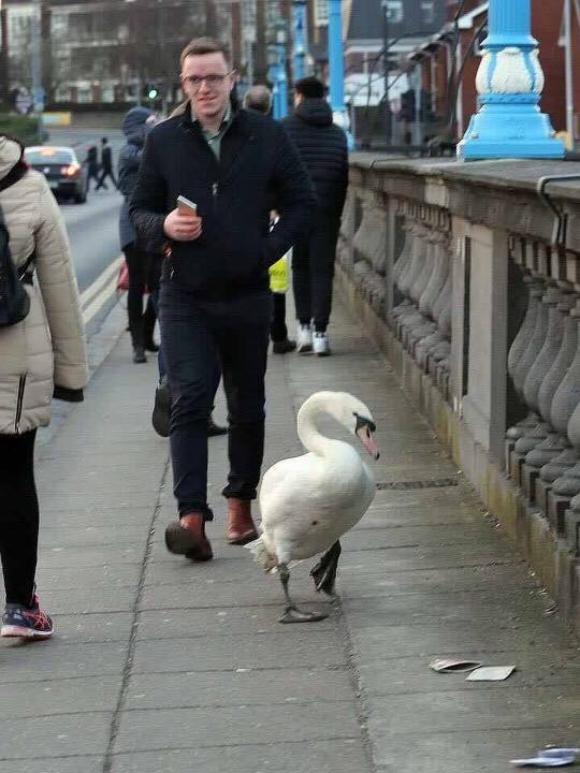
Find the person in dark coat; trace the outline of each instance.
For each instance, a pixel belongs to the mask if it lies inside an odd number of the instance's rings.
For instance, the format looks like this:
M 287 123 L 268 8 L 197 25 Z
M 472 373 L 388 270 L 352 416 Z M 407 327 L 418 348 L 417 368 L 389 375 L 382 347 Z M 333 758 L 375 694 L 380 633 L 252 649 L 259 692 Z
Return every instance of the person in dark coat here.
M 295 114 L 283 120 L 283 124 L 299 151 L 314 184 L 318 200 L 318 206 L 312 230 L 297 241 L 293 250 L 293 285 L 297 316 L 299 324 L 297 342 L 299 352 L 311 351 L 320 356 L 331 354 L 327 330 L 331 313 L 334 267 L 341 216 L 345 201 L 348 182 L 348 159 L 346 132 L 333 124 L 332 110 L 324 98 L 325 88 L 321 81 L 311 76 L 295 82 Z
M 114 174 L 113 167 L 112 150 L 106 137 L 103 137 L 101 141 L 101 172 L 98 184 L 96 189 L 98 190 L 102 188 L 108 190 L 105 180 L 109 177 L 112 181 L 116 189 L 118 187 Z
M 127 142 L 120 151 L 118 167 L 118 187 L 124 197 L 119 220 L 120 245 L 125 257 L 129 274 L 128 308 L 129 324 L 133 347 L 133 361 L 137 363 L 146 363 L 146 351 L 157 352 L 159 348 L 153 339 L 156 316 L 153 304 L 148 302 L 144 313 L 143 300 L 147 289 L 153 294 L 158 287 L 161 267 L 161 253 L 155 254 L 148 251 L 146 245 L 139 241 L 133 225 L 129 217 L 129 200 L 135 186 L 147 130 L 155 120 L 154 112 L 144 107 L 133 107 L 125 116 L 122 127 Z
M 264 451 L 265 405 L 265 379 L 271 310 L 268 269 L 284 255 L 308 225 L 316 201 L 306 170 L 282 126 L 268 117 L 235 108 L 230 101 L 236 79 L 228 49 L 220 41 L 204 38 L 192 41 L 181 55 L 181 83 L 188 100 L 182 110 L 154 128 L 148 138 L 130 210 L 137 231 L 147 242 L 168 245 L 170 254 L 163 264 L 160 299 L 161 336 L 172 396 L 170 443 L 179 519 L 168 526 L 164 537 L 169 551 L 197 561 L 208 561 L 214 556 L 205 532 L 205 522 L 214 518 L 207 500 L 208 443 L 205 429 L 219 381 L 221 367 L 229 414 L 229 477 L 223 494 L 228 500 L 227 541 L 238 546 L 257 538 L 250 502 L 256 497 Z M 273 196 L 281 218 L 270 232 L 268 204 Z M 194 204 L 195 211 L 176 206 L 181 195 Z
M 98 152 L 97 147 L 93 145 L 88 148 L 87 154 L 85 162 L 87 166 L 88 175 L 87 186 L 87 191 L 89 190 L 91 181 L 94 180 L 96 186 L 98 186 L 99 180 L 99 171 Z
M 296 350 L 296 342 L 288 338 L 288 332 L 286 322 L 286 293 L 272 290 L 273 306 L 273 313 L 270 331 L 274 354 L 285 354 Z M 250 88 L 245 94 L 243 104 L 245 109 L 255 111 L 264 115 L 270 115 L 272 106 L 272 92 L 264 85 L 257 85 Z M 276 203 L 272 202 L 272 210 Z

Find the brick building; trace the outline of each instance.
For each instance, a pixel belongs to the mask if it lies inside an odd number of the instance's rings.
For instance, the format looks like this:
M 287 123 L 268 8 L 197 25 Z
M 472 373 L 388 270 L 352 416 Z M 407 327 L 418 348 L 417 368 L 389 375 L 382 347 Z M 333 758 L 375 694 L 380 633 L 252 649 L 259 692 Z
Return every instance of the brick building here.
M 432 96 L 432 105 L 439 119 L 443 134 L 448 132 L 455 139 L 461 138 L 477 108 L 477 96 L 475 81 L 481 58 L 480 45 L 487 35 L 487 15 L 489 3 L 478 0 L 467 0 L 459 17 L 455 19 L 460 3 L 455 0 L 447 0 L 447 21 L 435 35 L 424 41 L 410 56 L 411 61 L 420 66 L 423 86 Z M 532 0 L 532 33 L 540 45 L 540 58 L 546 80 L 541 105 L 544 112 L 548 113 L 556 130 L 564 130 L 566 125 L 564 49 L 562 43 L 562 24 L 564 0 Z M 575 72 L 580 73 L 580 28 L 576 23 L 574 31 L 576 64 Z M 580 116 L 580 83 L 575 82 L 576 114 Z
M 179 52 L 192 37 L 202 34 L 218 34 L 231 37 L 231 8 L 211 0 L 193 3 L 188 0 L 62 0 L 43 0 L 39 3 L 28 0 L 4 0 L 1 5 L 2 41 L 2 90 L 4 95 L 16 87 L 31 87 L 31 54 L 34 14 L 41 14 L 42 78 L 48 104 L 108 104 L 133 103 L 141 99 L 148 84 L 155 84 L 166 101 L 170 103 L 177 99 L 179 85 L 176 77 Z

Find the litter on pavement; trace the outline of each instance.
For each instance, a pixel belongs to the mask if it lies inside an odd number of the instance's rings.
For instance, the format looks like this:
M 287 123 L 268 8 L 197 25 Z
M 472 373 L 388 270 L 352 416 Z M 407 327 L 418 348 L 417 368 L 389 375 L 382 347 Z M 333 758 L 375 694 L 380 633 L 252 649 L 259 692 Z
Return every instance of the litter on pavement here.
M 466 681 L 501 681 L 505 680 L 516 670 L 516 666 L 499 666 L 495 667 L 485 667 L 479 668 L 470 673 L 466 679 Z
M 476 661 L 447 658 L 439 658 L 432 661 L 429 665 L 432 670 L 438 673 L 465 673 L 480 668 L 482 664 Z

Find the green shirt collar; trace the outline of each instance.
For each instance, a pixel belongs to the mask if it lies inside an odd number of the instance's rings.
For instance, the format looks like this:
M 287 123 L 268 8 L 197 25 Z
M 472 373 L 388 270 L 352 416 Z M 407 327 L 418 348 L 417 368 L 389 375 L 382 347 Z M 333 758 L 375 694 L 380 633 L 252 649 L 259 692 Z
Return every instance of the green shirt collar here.
M 218 160 L 220 159 L 221 146 L 221 142 L 232 121 L 232 109 L 231 104 L 229 104 L 220 127 L 217 132 L 204 129 L 197 118 L 196 119 L 192 113 L 192 119 L 194 123 L 198 123 L 206 141 Z

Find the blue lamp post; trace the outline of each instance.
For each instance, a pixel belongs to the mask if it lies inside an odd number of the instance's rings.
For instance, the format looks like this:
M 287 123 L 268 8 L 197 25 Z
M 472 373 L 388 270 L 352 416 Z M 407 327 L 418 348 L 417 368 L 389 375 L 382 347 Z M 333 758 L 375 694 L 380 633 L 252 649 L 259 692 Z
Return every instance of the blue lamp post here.
M 544 84 L 544 75 L 539 61 L 537 41 L 531 36 L 531 0 L 489 0 L 489 35 L 482 45 L 484 52 L 476 80 L 479 108 L 478 113 L 472 117 L 469 127 L 457 150 L 458 158 L 466 160 L 508 158 L 563 158 L 565 149 L 563 143 L 556 139 L 549 117 L 540 111 L 539 103 Z
M 350 122 L 345 103 L 345 86 L 344 53 L 342 35 L 342 10 L 341 6 L 342 0 L 329 0 L 328 50 L 330 85 L 330 102 L 334 118 L 334 123 L 341 127 L 347 135 L 349 150 L 354 149 L 354 141 L 350 131 Z
M 306 0 L 294 0 L 293 4 L 294 12 L 294 39 L 293 68 L 294 82 L 305 77 L 305 61 L 307 49 L 307 31 L 306 8 Z
M 277 69 L 277 81 L 279 105 L 279 118 L 283 118 L 287 116 L 288 112 L 288 87 L 286 67 L 286 50 L 287 34 L 284 26 L 281 24 L 277 30 L 277 42 L 276 46 L 278 62 Z

